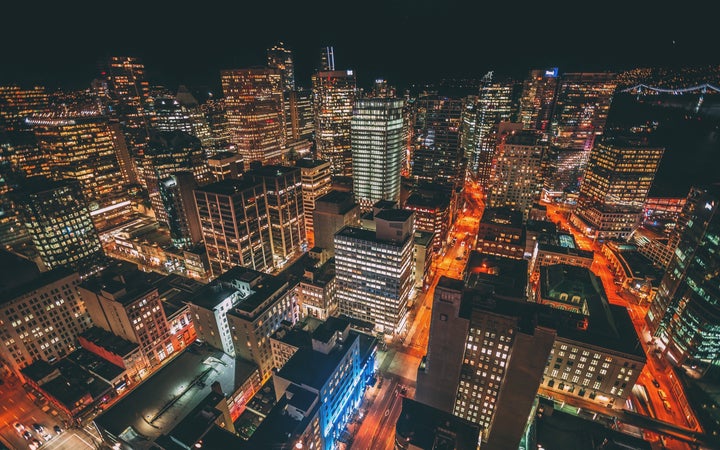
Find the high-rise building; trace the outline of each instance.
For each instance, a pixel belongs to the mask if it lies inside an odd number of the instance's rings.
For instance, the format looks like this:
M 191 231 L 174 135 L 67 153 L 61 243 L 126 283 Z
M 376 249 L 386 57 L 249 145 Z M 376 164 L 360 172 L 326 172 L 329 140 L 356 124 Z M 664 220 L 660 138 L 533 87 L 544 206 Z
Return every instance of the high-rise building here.
M 407 305 L 413 284 L 414 212 L 397 209 L 379 211 L 374 217 L 376 231 L 353 227 L 345 227 L 335 234 L 335 248 L 337 293 L 341 313 L 373 324 L 376 331 L 395 336 L 405 329 L 408 314 Z
M 558 67 L 545 70 L 532 70 L 523 84 L 523 88 L 520 103 L 519 121 L 523 123 L 524 127 L 541 131 L 546 134 L 550 132 L 551 122 L 556 100 L 558 84 Z
M 498 125 L 502 122 L 510 122 L 516 120 L 517 110 L 517 85 L 514 81 L 494 82 L 486 76 L 481 84 L 477 103 L 476 137 L 475 150 L 469 161 L 471 172 L 476 173 L 481 186 L 486 186 L 489 181 L 494 153 L 498 140 Z
M 487 193 L 488 205 L 493 208 L 506 207 L 522 212 L 524 218 L 527 218 L 532 204 L 538 200 L 542 186 L 542 176 L 541 169 L 545 146 L 541 142 L 542 136 L 539 132 L 532 130 L 520 130 L 505 136 L 495 151 L 493 167 Z
M 478 108 L 478 97 L 474 95 L 468 95 L 463 100 L 463 105 L 460 122 L 460 146 L 462 147 L 465 158 L 469 163 L 473 160 L 476 149 L 477 142 Z
M 176 350 L 173 346 L 170 334 L 170 329 L 156 283 L 161 276 L 157 274 L 143 272 L 138 270 L 128 271 L 112 267 L 94 277 L 88 279 L 78 286 L 78 291 L 94 325 L 139 345 L 142 353 L 151 367 L 159 364 Z
M 228 149 L 231 145 L 232 139 L 232 135 L 225 108 L 225 99 L 215 99 L 211 98 L 200 106 L 200 109 L 207 122 L 213 142 L 213 148 L 217 150 L 222 149 Z
M 264 185 L 267 211 L 270 227 L 270 237 L 274 256 L 279 267 L 292 257 L 306 249 L 307 241 L 305 227 L 301 173 L 299 168 L 276 165 L 267 165 L 245 173 L 245 178 L 255 181 Z
M 596 144 L 592 150 L 578 198 L 577 207 L 570 220 L 589 236 L 598 239 L 623 238 L 628 236 L 639 223 L 644 203 L 665 149 L 649 146 L 646 142 L 619 138 L 610 138 Z
M 179 130 L 164 132 L 153 132 L 145 153 L 143 160 L 144 167 L 143 172 L 145 176 L 149 196 L 157 220 L 161 223 L 168 224 L 168 217 L 160 193 L 160 180 L 164 179 L 174 172 L 181 171 L 191 171 L 198 184 L 202 185 L 211 181 L 211 174 L 200 141 L 194 136 Z
M 312 79 L 315 116 L 315 130 L 316 152 L 317 157 L 330 161 L 333 176 L 352 176 L 351 123 L 356 94 L 356 79 L 353 70 L 346 71 L 322 71 L 313 75 Z
M 500 450 L 518 447 L 555 339 L 555 330 L 538 323 L 534 304 L 517 302 L 497 298 L 488 290 L 464 290 L 462 281 L 441 277 L 434 294 L 427 354 L 420 364 L 415 400 L 480 425 L 483 448 Z
M 465 169 L 466 163 L 464 152 L 460 144 L 460 123 L 463 106 L 463 100 L 440 97 L 422 97 L 417 100 L 417 112 L 415 124 L 415 146 L 412 157 L 412 176 L 419 181 L 439 182 L 458 188 L 464 184 Z
M 160 97 L 154 99 L 153 104 L 154 118 L 153 127 L 159 131 L 163 131 L 167 132 L 174 131 L 182 131 L 189 134 L 195 134 L 187 110 L 181 105 L 179 101 L 173 98 Z
M 219 181 L 230 178 L 237 178 L 244 172 L 244 162 L 242 156 L 237 153 L 226 151 L 222 151 L 216 153 L 207 159 L 207 163 L 212 177 L 215 181 Z
M 332 255 L 334 254 L 334 234 L 346 226 L 360 227 L 360 209 L 358 204 L 354 201 L 352 193 L 336 190 L 332 190 L 315 200 L 315 208 L 313 212 L 313 224 L 314 230 L 315 246 L 325 249 Z
M 720 363 L 720 344 L 717 339 L 720 328 L 720 312 L 718 306 L 717 276 L 720 265 L 720 244 L 717 238 L 720 234 L 720 188 L 716 185 L 692 189 L 678 223 L 678 239 L 674 254 L 646 318 L 652 333 L 663 352 L 673 364 L 691 369 L 700 376 L 717 376 L 717 370 Z
M 27 117 L 41 113 L 48 107 L 49 99 L 44 87 L 37 86 L 30 89 L 23 89 L 18 86 L 12 85 L 0 86 L 0 133 L 4 132 L 21 130 L 27 128 L 24 122 Z
M 296 166 L 300 168 L 302 187 L 303 205 L 305 225 L 309 249 L 315 245 L 313 221 L 313 212 L 315 209 L 316 200 L 330 191 L 331 187 L 331 179 L 330 162 L 328 161 L 306 158 L 296 161 Z
M 201 241 L 202 235 L 197 215 L 193 191 L 197 186 L 193 173 L 188 171 L 173 172 L 168 177 L 159 180 L 159 196 L 163 204 L 173 245 L 179 248 L 189 247 Z
M 395 448 L 399 450 L 428 450 L 440 448 L 451 448 L 455 450 L 477 450 L 480 430 L 478 425 L 442 410 L 424 404 L 407 397 L 402 397 L 402 410 L 396 424 L 395 431 Z
M 273 267 L 272 249 L 269 220 L 263 183 L 246 179 L 228 179 L 195 189 L 195 199 L 204 241 L 213 276 L 217 277 L 234 266 L 243 266 L 259 270 L 263 270 Z
M 595 138 L 603 134 L 613 94 L 617 85 L 614 73 L 568 73 L 561 75 L 552 122 L 552 142 L 559 147 L 590 151 L 594 144 Z
M 199 104 L 196 99 L 191 93 L 186 86 L 180 85 L 176 94 L 175 99 L 181 106 L 186 111 L 192 131 L 190 133 L 197 137 L 208 155 L 212 155 L 224 147 L 212 133 L 207 120 Z
M 123 188 L 124 179 L 119 164 L 115 137 L 111 129 L 107 118 L 93 110 L 74 112 L 54 112 L 28 118 L 27 122 L 32 126 L 40 147 L 49 157 L 50 171 L 54 179 L 73 179 L 79 181 L 85 198 L 94 221 L 99 228 L 118 222 L 131 213 L 129 200 Z
M 0 292 L 3 299 L 0 305 L 0 355 L 9 368 L 19 375 L 20 369 L 37 360 L 54 361 L 67 355 L 75 349 L 77 336 L 91 326 L 90 318 L 76 290 L 76 286 L 80 283 L 80 275 L 68 268 L 58 268 L 42 274 L 37 274 L 37 266 L 25 260 L 15 261 L 5 261 L 7 253 L 0 255 L 3 263 L 11 263 L 13 268 L 13 280 L 2 280 L 4 288 Z M 30 321 L 36 321 L 43 329 L 29 334 L 26 330 Z M 31 275 L 25 276 L 28 271 Z
M 279 42 L 271 48 L 267 50 L 268 67 L 278 70 L 281 74 L 282 80 L 283 91 L 287 92 L 295 90 L 295 84 L 294 65 L 292 57 L 292 52 L 288 49 L 286 49 L 283 42 Z
M 256 161 L 264 163 L 281 161 L 285 147 L 285 124 L 281 73 L 274 69 L 262 68 L 249 68 L 251 69 L 223 70 L 221 74 L 227 120 L 231 133 L 231 142 L 243 157 L 246 164 Z
M 404 208 L 415 212 L 416 230 L 431 233 L 433 236 L 431 245 L 434 251 L 439 251 L 442 247 L 444 242 L 450 225 L 449 218 L 449 213 L 450 199 L 441 191 L 425 189 L 419 189 L 412 192 L 406 200 Z
M 334 48 L 331 46 L 325 46 L 320 49 L 320 71 L 335 71 Z
M 149 96 L 149 85 L 145 77 L 145 68 L 138 58 L 130 57 L 114 56 L 107 60 L 102 74 L 107 83 L 108 92 L 110 99 L 111 111 L 122 123 L 130 152 L 133 157 L 142 156 L 146 144 L 149 138 L 150 121 L 151 117 L 148 106 Z
M 314 121 L 313 102 L 312 91 L 308 90 L 284 91 L 285 131 L 289 155 L 289 159 L 298 159 L 292 158 L 293 152 L 297 158 L 303 156 L 311 150 L 315 128 Z
M 74 180 L 51 181 L 40 177 L 26 179 L 22 189 L 13 192 L 15 203 L 19 208 L 21 221 L 31 238 L 34 245 L 45 268 L 50 269 L 62 266 L 69 266 L 77 269 L 82 273 L 90 271 L 103 261 L 102 247 L 81 188 L 78 182 Z
M 560 199 L 567 203 L 571 203 L 577 200 L 577 197 L 590 152 L 585 150 L 581 150 L 569 148 L 563 148 L 555 146 L 550 146 L 546 151 L 543 163 L 543 182 L 542 197 L 545 199 Z
M 403 137 L 403 100 L 386 98 L 369 98 L 356 100 L 351 123 L 352 164 L 353 168 L 353 189 L 355 197 L 363 209 L 368 210 L 379 200 L 388 200 L 399 202 L 400 198 L 401 164 L 404 146 Z

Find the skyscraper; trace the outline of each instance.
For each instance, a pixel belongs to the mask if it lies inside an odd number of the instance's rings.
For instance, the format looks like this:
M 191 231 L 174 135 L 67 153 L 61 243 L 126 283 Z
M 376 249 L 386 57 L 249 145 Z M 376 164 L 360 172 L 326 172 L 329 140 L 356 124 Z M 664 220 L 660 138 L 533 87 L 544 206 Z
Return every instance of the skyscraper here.
M 320 71 L 335 71 L 334 48 L 331 46 L 325 46 L 320 49 Z
M 41 177 L 34 177 L 26 180 L 22 189 L 17 190 L 13 194 L 16 203 L 19 207 L 21 221 L 29 234 L 43 264 L 47 270 L 62 266 L 70 266 L 83 273 L 95 269 L 97 265 L 101 264 L 104 256 L 99 238 L 88 209 L 80 184 L 75 180 L 51 181 Z
M 180 171 L 170 174 L 167 178 L 159 179 L 159 196 L 163 204 L 166 217 L 166 221 L 174 245 L 179 248 L 188 247 L 203 240 L 197 215 L 193 190 L 197 187 L 193 173 L 188 171 Z
M 613 94 L 617 85 L 614 73 L 566 73 L 561 77 L 552 122 L 552 138 L 553 144 L 566 148 L 590 151 L 593 146 L 595 138 L 603 134 Z
M 597 143 L 592 150 L 578 198 L 577 207 L 570 220 L 589 236 L 598 239 L 623 238 L 628 236 L 638 224 L 644 203 L 665 149 L 649 146 L 646 142 L 621 138 L 609 138 Z
M 418 98 L 415 131 L 415 146 L 412 158 L 412 176 L 419 181 L 439 182 L 455 187 L 463 186 L 466 162 L 459 135 L 461 115 L 463 103 L 462 99 L 454 99 L 436 96 Z
M 312 76 L 315 117 L 315 129 L 316 151 L 317 157 L 330 161 L 333 176 L 352 176 L 351 122 L 356 93 L 356 79 L 353 70 L 345 71 L 321 71 Z
M 93 110 L 74 111 L 59 111 L 30 117 L 26 120 L 32 127 L 40 147 L 49 158 L 50 171 L 54 179 L 74 179 L 79 181 L 90 211 L 97 226 L 101 228 L 118 221 L 130 213 L 130 202 L 122 187 L 124 182 L 123 175 L 120 169 L 115 138 L 106 117 Z
M 545 70 L 532 70 L 524 82 L 520 104 L 520 115 L 519 119 L 524 125 L 527 128 L 539 130 L 545 133 L 549 133 L 553 113 L 555 105 L 558 85 L 558 67 Z
M 296 161 L 296 166 L 300 168 L 302 185 L 303 207 L 305 219 L 305 224 L 309 247 L 311 248 L 315 245 L 313 219 L 313 212 L 315 209 L 316 200 L 330 191 L 331 187 L 331 177 L 330 164 L 328 161 L 305 158 Z
M 356 101 L 351 122 L 351 133 L 353 176 L 353 190 L 356 198 L 363 209 L 368 210 L 379 200 L 388 200 L 399 202 L 400 198 L 401 164 L 404 147 L 403 134 L 403 101 L 399 99 L 381 98 L 369 98 Z
M 491 78 L 486 76 L 481 84 L 478 98 L 477 113 L 475 150 L 469 162 L 471 171 L 477 174 L 479 183 L 486 187 L 490 177 L 493 156 L 498 140 L 498 123 L 515 120 L 517 113 L 517 84 L 511 81 L 501 82 L 492 82 Z
M 145 68 L 138 58 L 133 57 L 113 56 L 107 60 L 102 74 L 107 82 L 108 93 L 110 97 L 111 113 L 119 119 L 123 126 L 123 130 L 126 136 L 130 152 L 133 157 L 142 156 L 146 143 L 149 138 L 150 116 L 148 105 L 149 97 L 149 85 L 145 77 Z
M 376 231 L 353 227 L 345 227 L 336 233 L 334 241 L 335 251 L 337 294 L 341 313 L 372 323 L 376 331 L 395 336 L 403 331 L 407 321 L 407 304 L 413 284 L 414 213 L 406 210 L 391 209 L 378 212 L 375 216 Z
M 284 42 L 279 42 L 271 48 L 267 50 L 268 67 L 278 70 L 281 73 L 283 89 L 286 92 L 295 90 L 295 83 L 294 66 L 292 56 L 292 52 L 285 48 Z
M 248 69 L 224 70 L 221 74 L 227 120 L 231 133 L 231 141 L 243 157 L 246 164 L 256 161 L 264 163 L 275 162 L 282 160 L 285 144 L 285 138 L 282 81 L 280 72 L 274 69 L 262 68 L 252 68 Z
M 245 178 L 256 181 L 264 186 L 268 217 L 270 225 L 270 237 L 274 256 L 277 261 L 277 265 L 281 267 L 287 260 L 305 249 L 307 243 L 304 216 L 302 191 L 301 172 L 299 168 L 276 165 L 267 165 L 245 173 Z
M 545 146 L 541 142 L 542 137 L 540 133 L 533 130 L 520 130 L 506 135 L 496 149 L 491 177 L 488 190 L 488 206 L 493 208 L 502 207 L 507 207 L 523 213 L 524 218 L 526 218 L 533 203 L 538 200 L 542 186 L 541 169 Z
M 361 222 L 359 205 L 355 203 L 351 192 L 332 190 L 330 192 L 316 199 L 315 206 L 313 213 L 313 219 L 315 246 L 320 247 L 328 251 L 331 256 L 335 252 L 334 235 L 345 226 L 360 227 Z
M 15 131 L 27 128 L 23 121 L 28 117 L 42 112 L 48 107 L 49 99 L 44 87 L 38 86 L 28 89 L 24 89 L 14 85 L 0 86 L 0 132 Z
M 199 104 L 196 99 L 191 93 L 186 86 L 180 85 L 176 94 L 175 100 L 184 108 L 188 117 L 191 128 L 190 133 L 196 136 L 200 141 L 207 155 L 212 155 L 224 148 L 224 144 L 215 136 L 212 133 L 207 120 Z
M 313 100 L 312 91 L 308 90 L 284 91 L 285 130 L 288 149 L 288 153 L 296 153 L 296 156 L 301 157 L 310 152 L 313 142 L 313 136 L 315 129 L 314 123 Z
M 720 212 L 720 186 L 715 185 L 705 188 L 695 188 L 691 191 L 684 208 L 678 231 L 679 241 L 673 257 L 651 305 L 646 319 L 663 352 L 673 364 L 691 369 L 701 376 L 717 376 L 717 370 L 720 365 L 720 342 L 716 339 L 720 329 L 720 309 L 718 305 L 719 297 L 717 288 L 720 269 Z
M 189 134 L 195 134 L 187 111 L 175 98 L 169 98 L 161 97 L 154 99 L 153 103 L 154 117 L 153 127 L 158 130 L 167 132 L 179 130 Z
M 258 270 L 262 270 L 273 267 L 272 249 L 266 200 L 263 183 L 246 179 L 228 179 L 195 189 L 196 204 L 204 241 L 213 276 L 216 277 L 235 266 L 243 266 Z

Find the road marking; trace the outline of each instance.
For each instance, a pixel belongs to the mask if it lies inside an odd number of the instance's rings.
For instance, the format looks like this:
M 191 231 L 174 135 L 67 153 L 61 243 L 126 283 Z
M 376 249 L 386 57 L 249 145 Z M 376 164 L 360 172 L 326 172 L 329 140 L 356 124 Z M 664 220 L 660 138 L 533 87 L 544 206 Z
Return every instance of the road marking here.
M 10 397 L 9 402 L 14 404 L 15 402 L 15 400 L 11 398 Z
M 95 446 L 91 444 L 81 437 L 80 438 L 79 434 L 75 434 L 75 436 L 88 446 L 89 448 L 94 449 L 95 449 Z
M 3 410 L 8 411 L 8 408 L 4 405 L 2 405 Z
M 26 411 L 21 405 L 19 408 L 22 412 L 26 412 Z

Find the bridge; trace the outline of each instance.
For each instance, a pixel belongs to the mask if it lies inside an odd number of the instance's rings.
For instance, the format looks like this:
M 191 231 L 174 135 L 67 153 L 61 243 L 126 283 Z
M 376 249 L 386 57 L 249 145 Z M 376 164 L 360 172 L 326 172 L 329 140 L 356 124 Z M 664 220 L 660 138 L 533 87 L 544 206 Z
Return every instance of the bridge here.
M 707 94 L 711 94 L 720 92 L 720 88 L 714 85 L 707 83 L 686 87 L 670 88 L 664 88 L 646 85 L 641 83 L 631 87 L 620 90 L 620 92 L 634 94 L 639 98 L 642 95 L 648 95 L 669 94 L 673 95 L 694 94 L 700 95 L 694 109 L 697 114 L 704 100 L 704 96 Z

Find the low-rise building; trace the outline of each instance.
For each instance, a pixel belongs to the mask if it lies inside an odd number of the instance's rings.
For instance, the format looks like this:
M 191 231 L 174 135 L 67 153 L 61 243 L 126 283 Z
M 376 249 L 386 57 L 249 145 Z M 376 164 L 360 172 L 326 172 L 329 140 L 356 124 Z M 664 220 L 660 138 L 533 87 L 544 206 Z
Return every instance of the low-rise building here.
M 149 369 L 147 360 L 142 353 L 138 344 L 129 341 L 113 334 L 99 327 L 92 327 L 87 330 L 78 336 L 78 342 L 82 348 L 97 355 L 107 361 L 123 369 L 129 385 L 140 381 Z
M 609 267 L 613 269 L 619 281 L 618 289 L 623 289 L 635 296 L 641 301 L 652 302 L 665 273 L 663 269 L 658 267 L 650 260 L 638 251 L 637 247 L 631 244 L 610 241 L 603 244 L 602 253 L 607 258 Z
M 525 246 L 525 230 L 523 224 L 523 213 L 519 211 L 515 211 L 504 207 L 496 208 L 485 208 L 479 226 L 476 247 L 480 252 L 492 255 L 503 256 L 519 259 L 524 258 Z
M 402 410 L 395 426 L 395 448 L 399 450 L 432 450 L 442 448 L 458 450 L 477 450 L 479 441 L 480 427 L 474 423 L 449 413 L 406 397 L 402 397 Z

